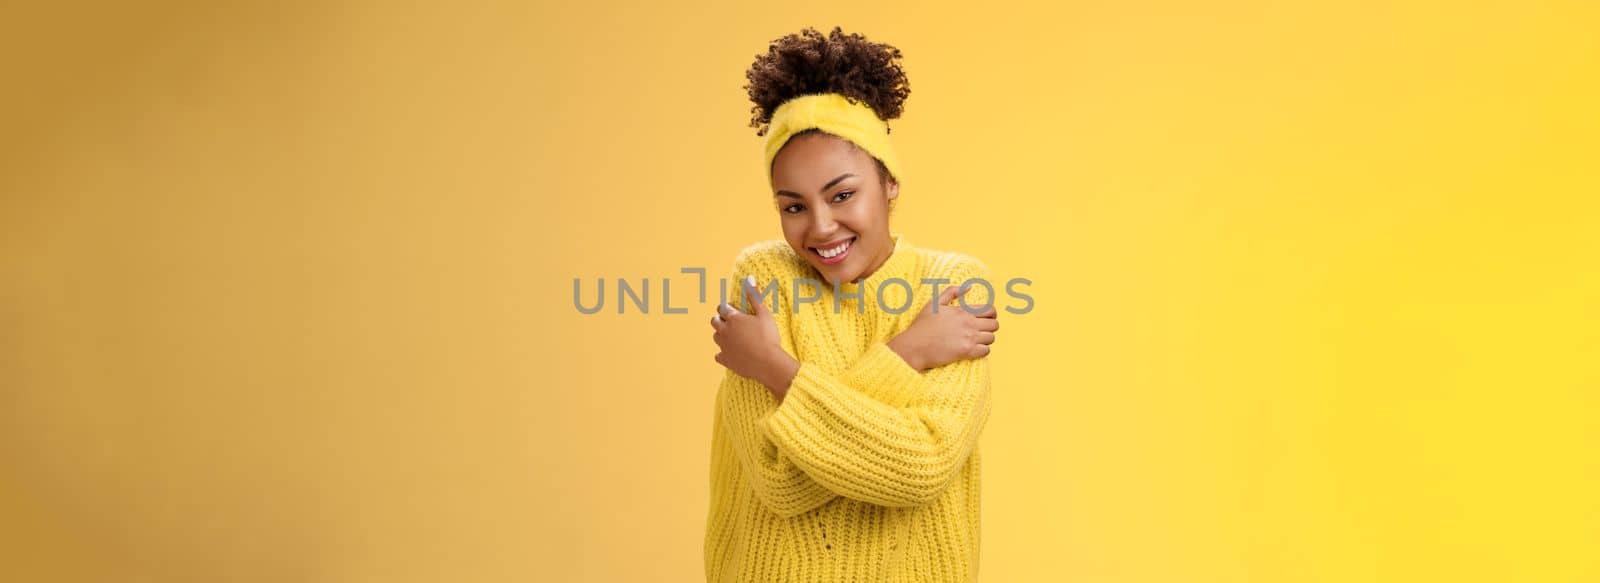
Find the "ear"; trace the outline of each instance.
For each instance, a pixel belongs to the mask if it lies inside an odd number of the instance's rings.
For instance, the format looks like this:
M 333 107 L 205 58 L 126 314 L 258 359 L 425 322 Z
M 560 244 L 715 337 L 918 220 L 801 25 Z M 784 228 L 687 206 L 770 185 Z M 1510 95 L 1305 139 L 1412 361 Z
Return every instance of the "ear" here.
M 890 181 L 887 186 L 887 200 L 895 200 L 898 195 L 898 182 Z

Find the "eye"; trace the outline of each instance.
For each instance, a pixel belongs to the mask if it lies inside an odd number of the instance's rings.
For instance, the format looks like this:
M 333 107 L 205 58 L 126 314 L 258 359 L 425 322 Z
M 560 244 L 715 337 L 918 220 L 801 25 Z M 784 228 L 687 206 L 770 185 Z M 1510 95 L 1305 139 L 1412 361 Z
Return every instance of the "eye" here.
M 835 202 L 842 202 L 849 199 L 855 193 L 852 191 L 844 191 L 836 194 L 834 198 Z
M 780 209 L 785 213 L 794 214 L 799 212 L 803 210 L 803 206 L 798 204 L 793 204 Z

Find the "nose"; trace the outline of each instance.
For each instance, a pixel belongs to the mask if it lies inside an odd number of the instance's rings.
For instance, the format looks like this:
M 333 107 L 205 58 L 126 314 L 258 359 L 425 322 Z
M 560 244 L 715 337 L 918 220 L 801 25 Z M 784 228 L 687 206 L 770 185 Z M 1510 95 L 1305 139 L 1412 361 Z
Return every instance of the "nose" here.
M 814 241 L 828 241 L 833 234 L 838 230 L 838 223 L 832 218 L 830 210 L 825 207 L 815 209 L 815 211 L 809 234 Z

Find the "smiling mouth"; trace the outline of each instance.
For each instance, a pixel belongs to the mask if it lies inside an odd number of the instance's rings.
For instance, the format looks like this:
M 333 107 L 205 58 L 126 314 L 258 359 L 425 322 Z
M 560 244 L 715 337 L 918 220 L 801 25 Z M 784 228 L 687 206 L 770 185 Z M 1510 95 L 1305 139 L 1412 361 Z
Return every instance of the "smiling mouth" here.
M 820 249 L 813 247 L 807 247 L 811 252 L 821 258 L 821 262 L 825 264 L 833 264 L 843 261 L 853 247 L 856 237 L 851 238 L 838 244 L 824 249 Z

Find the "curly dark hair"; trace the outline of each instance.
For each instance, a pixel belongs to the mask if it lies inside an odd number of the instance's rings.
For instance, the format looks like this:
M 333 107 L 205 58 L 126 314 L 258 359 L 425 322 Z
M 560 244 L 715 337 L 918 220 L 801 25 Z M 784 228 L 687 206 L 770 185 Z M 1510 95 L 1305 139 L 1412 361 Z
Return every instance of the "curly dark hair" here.
M 901 51 L 890 45 L 872 42 L 859 33 L 845 33 L 836 25 L 827 36 L 810 27 L 772 41 L 766 53 L 757 55 L 746 75 L 749 82 L 745 87 L 754 106 L 750 126 L 758 128 L 757 136 L 766 135 L 774 111 L 784 102 L 800 95 L 820 93 L 840 93 L 852 102 L 865 103 L 885 122 L 899 117 L 910 91 L 908 81 L 900 63 Z

